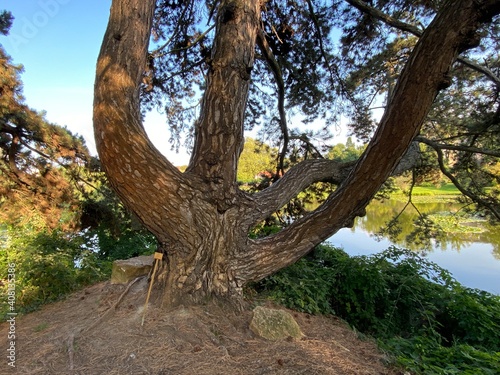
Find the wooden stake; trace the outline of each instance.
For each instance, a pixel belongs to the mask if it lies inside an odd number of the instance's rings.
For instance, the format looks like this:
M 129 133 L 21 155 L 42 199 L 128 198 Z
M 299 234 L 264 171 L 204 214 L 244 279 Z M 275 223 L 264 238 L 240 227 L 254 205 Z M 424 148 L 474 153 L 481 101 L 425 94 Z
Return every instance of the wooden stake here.
M 148 303 L 153 284 L 156 271 L 158 263 L 158 261 L 162 259 L 163 255 L 162 253 L 156 252 L 154 254 L 154 265 L 150 283 L 144 308 L 143 312 L 142 323 L 141 321 L 141 326 L 143 326 L 147 310 Z

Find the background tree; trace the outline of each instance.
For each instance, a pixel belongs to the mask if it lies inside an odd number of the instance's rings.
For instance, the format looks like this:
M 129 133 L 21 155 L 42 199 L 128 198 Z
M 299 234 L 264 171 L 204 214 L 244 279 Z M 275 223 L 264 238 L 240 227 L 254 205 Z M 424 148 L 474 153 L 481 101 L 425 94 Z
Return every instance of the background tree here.
M 69 228 L 77 226 L 79 218 L 75 213 L 79 211 L 79 201 L 77 193 L 83 181 L 79 176 L 90 160 L 88 151 L 82 138 L 74 135 L 64 127 L 49 123 L 44 119 L 44 115 L 29 108 L 25 103 L 22 94 L 22 84 L 20 77 L 22 66 L 12 64 L 11 59 L 0 45 L 0 190 L 1 194 L 0 204 L 2 208 L 0 215 L 2 223 L 18 224 L 39 222 L 39 226 Z M 2 33 L 7 34 L 13 19 L 10 13 L 3 11 L 0 15 L 0 29 Z
M 366 51 L 383 51 L 399 33 L 390 31 L 379 38 L 379 30 L 386 30 L 380 20 L 368 13 L 360 19 L 356 8 L 343 2 L 269 2 L 234 0 L 203 2 L 116 0 L 112 3 L 110 19 L 98 60 L 94 105 L 94 127 L 98 152 L 111 184 L 126 205 L 156 237 L 166 257 L 163 267 L 164 301 L 169 305 L 181 302 L 198 301 L 210 295 L 238 296 L 245 284 L 262 278 L 294 262 L 341 228 L 350 225 L 356 216 L 363 215 L 365 207 L 391 173 L 419 131 L 439 91 L 449 87 L 453 64 L 459 54 L 478 44 L 480 33 L 500 10 L 500 4 L 493 0 L 428 2 L 385 1 L 380 4 L 403 19 L 423 25 L 418 41 L 399 57 L 401 70 L 395 70 L 385 110 L 373 136 L 369 127 L 373 124 L 368 104 L 358 87 L 343 79 L 362 64 Z M 284 161 L 292 140 L 300 140 L 308 152 L 277 181 L 261 192 L 250 194 L 240 191 L 236 179 L 238 160 L 243 147 L 245 128 L 260 123 L 276 136 L 280 148 L 279 171 L 285 171 Z M 300 137 L 288 128 L 287 113 L 301 114 L 307 124 L 318 117 L 328 126 L 338 115 L 336 104 L 351 111 L 354 124 L 371 137 L 365 152 L 355 164 L 323 159 L 311 151 L 311 136 Z M 164 104 L 174 131 L 186 126 L 187 115 L 193 114 L 193 96 L 199 88 L 203 91 L 193 128 L 193 152 L 186 173 L 179 172 L 150 142 L 141 123 L 140 92 L 145 105 Z M 338 187 L 319 208 L 302 216 L 276 234 L 256 239 L 248 238 L 249 231 L 311 184 L 326 180 Z M 344 48 L 339 57 L 332 41 L 334 22 L 344 23 Z M 154 51 L 147 51 L 153 29 Z M 344 74 L 338 69 L 340 56 L 344 59 Z M 187 113 L 179 107 L 189 105 Z M 377 48 L 367 42 L 379 42 Z
M 328 153 L 327 157 L 334 160 L 343 161 L 353 161 L 358 160 L 364 149 L 364 146 L 358 146 L 353 142 L 351 137 L 348 137 L 345 144 L 339 143 L 332 147 Z
M 3 9 L 0 13 L 0 34 L 4 35 L 8 35 L 11 25 L 12 27 L 13 17 L 11 13 Z
M 244 148 L 241 154 L 238 167 L 238 181 L 245 183 L 254 182 L 255 180 L 263 177 L 270 176 L 274 169 L 276 157 L 276 152 L 267 145 L 257 141 L 252 138 L 246 138 L 244 145 Z

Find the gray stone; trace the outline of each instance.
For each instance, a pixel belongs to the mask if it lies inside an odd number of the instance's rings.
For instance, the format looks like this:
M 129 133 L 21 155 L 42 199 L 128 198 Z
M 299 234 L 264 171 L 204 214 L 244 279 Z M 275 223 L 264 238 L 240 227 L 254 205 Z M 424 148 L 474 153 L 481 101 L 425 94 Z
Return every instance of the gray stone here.
M 146 275 L 151 271 L 153 264 L 153 255 L 149 255 L 147 256 L 140 256 L 132 258 L 125 260 L 117 260 L 113 262 L 111 278 L 111 284 L 126 284 L 138 277 Z
M 303 335 L 299 326 L 291 314 L 283 310 L 272 309 L 260 306 L 258 306 L 253 311 L 253 317 L 249 328 L 257 335 L 269 340 L 281 340 L 291 338 L 299 340 Z

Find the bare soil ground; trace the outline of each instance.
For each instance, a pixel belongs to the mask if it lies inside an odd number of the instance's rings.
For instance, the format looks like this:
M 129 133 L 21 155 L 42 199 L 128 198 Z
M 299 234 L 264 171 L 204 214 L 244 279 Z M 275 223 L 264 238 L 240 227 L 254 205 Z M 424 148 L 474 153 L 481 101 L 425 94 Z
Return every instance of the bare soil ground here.
M 129 288 L 125 294 L 126 286 L 101 283 L 80 291 L 62 301 L 45 306 L 39 311 L 17 318 L 16 325 L 16 369 L 11 369 L 7 366 L 6 347 L 8 324 L 2 323 L 0 327 L 1 347 L 0 374 L 91 374 L 218 375 L 301 374 L 305 375 L 334 374 L 398 374 L 384 365 L 385 358 L 373 342 L 361 339 L 342 321 L 333 317 L 315 316 L 295 312 L 291 312 L 305 335 L 301 340 L 268 341 L 253 334 L 248 327 L 252 317 L 251 306 L 240 313 L 215 303 L 194 307 L 179 307 L 168 312 L 159 308 L 149 306 L 143 327 L 141 326 L 147 283 L 144 279 Z

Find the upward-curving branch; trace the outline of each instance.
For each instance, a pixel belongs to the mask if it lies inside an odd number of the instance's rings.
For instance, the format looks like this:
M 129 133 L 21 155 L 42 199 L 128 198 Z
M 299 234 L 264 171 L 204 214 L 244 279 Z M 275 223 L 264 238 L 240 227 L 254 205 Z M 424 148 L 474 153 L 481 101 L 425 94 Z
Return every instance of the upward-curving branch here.
M 499 5 L 489 1 L 483 3 L 484 7 L 478 7 L 475 1 L 465 0 L 458 2 L 448 1 L 423 34 L 413 51 L 396 85 L 392 99 L 389 103 L 375 134 L 361 158 L 348 177 L 323 205 L 313 212 L 298 220 L 274 236 L 255 241 L 249 246 L 253 249 L 263 249 L 262 252 L 251 251 L 243 256 L 249 266 L 241 272 L 248 274 L 255 273 L 254 277 L 258 279 L 273 271 L 271 267 L 264 269 L 261 265 L 271 260 L 292 263 L 308 252 L 310 248 L 324 240 L 341 228 L 351 224 L 356 216 L 363 215 L 365 207 L 394 169 L 414 138 L 418 133 L 438 91 L 446 86 L 448 72 L 460 51 L 470 45 L 470 40 L 475 39 L 475 33 L 479 25 L 487 16 L 499 11 Z M 289 252 L 292 247 L 295 251 Z

